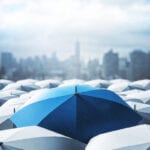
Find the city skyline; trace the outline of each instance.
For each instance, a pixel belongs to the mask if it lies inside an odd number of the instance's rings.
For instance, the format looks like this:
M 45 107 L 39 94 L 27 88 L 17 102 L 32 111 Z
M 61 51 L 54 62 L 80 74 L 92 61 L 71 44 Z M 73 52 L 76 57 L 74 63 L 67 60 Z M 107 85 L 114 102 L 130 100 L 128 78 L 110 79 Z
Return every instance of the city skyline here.
M 57 53 L 55 51 L 50 57 L 46 56 L 39 56 L 41 57 L 34 56 L 27 58 L 17 60 L 13 53 L 5 52 L 1 53 L 0 70 L 0 78 L 5 77 L 3 78 L 15 80 L 27 78 L 43 79 L 52 78 L 58 78 L 63 79 L 80 78 L 85 80 L 102 78 L 100 79 L 111 79 L 122 78 L 130 80 L 136 80 L 146 78 L 150 78 L 150 70 L 149 66 L 150 62 L 150 51 L 146 53 L 141 50 L 133 50 L 129 55 L 130 59 L 120 57 L 118 53 L 111 50 L 104 54 L 102 59 L 102 63 L 100 62 L 100 58 L 95 59 L 91 59 L 86 62 L 80 55 L 80 46 L 78 42 L 77 42 L 75 47 L 74 54 L 67 58 L 62 61 L 57 57 Z

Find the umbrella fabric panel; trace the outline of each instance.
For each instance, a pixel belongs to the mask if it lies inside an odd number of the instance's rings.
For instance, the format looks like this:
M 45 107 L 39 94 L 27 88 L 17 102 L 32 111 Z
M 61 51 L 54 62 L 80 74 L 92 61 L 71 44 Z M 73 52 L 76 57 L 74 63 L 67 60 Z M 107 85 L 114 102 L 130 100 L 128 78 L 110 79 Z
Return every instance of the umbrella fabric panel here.
M 77 136 L 84 135 L 84 141 L 88 142 L 87 141 L 94 136 L 98 135 L 98 134 L 123 128 L 126 127 L 128 127 L 136 125 L 140 122 L 142 118 L 135 112 L 129 108 L 125 107 L 124 106 L 117 103 L 114 103 L 110 101 L 109 102 L 104 99 L 99 100 L 101 99 L 91 97 L 90 99 L 85 96 L 81 96 L 80 94 L 80 98 L 82 99 L 78 99 L 78 104 L 77 108 L 78 113 L 77 118 L 77 127 L 79 135 Z
M 32 126 L 28 127 L 18 128 L 8 130 L 0 131 L 0 140 L 3 146 L 5 146 L 18 149 L 29 150 L 85 150 L 85 144 L 73 139 L 66 137 L 62 135 L 48 130 L 37 126 Z
M 70 99 L 70 96 L 63 96 L 65 97 L 60 97 L 60 98 L 41 101 L 37 102 L 39 103 L 34 103 L 25 107 L 21 109 L 17 112 L 10 118 L 12 122 L 14 122 L 17 127 L 29 126 L 34 125 L 39 125 L 37 124 L 47 116 L 47 114 L 48 114 L 55 109 L 60 105 L 65 102 L 69 97 Z
M 150 142 L 148 143 L 142 144 L 131 146 L 124 147 L 117 149 L 114 150 L 150 150 Z
M 113 102 L 121 104 L 127 107 L 130 107 L 127 105 L 128 104 L 124 102 L 119 96 L 112 92 L 104 89 L 99 89 L 101 90 L 96 89 L 96 90 L 89 91 L 87 92 L 83 92 L 79 94 L 82 95 L 98 98 L 103 99 L 105 99 L 107 101 L 113 101 Z
M 68 86 L 66 87 L 62 87 L 50 89 L 48 89 L 40 90 L 37 94 L 36 92 L 34 93 L 33 91 L 33 95 L 32 97 L 24 106 L 40 101 L 47 99 L 55 98 L 64 96 L 76 94 L 74 93 L 79 92 L 83 92 L 95 89 L 97 88 L 93 88 L 89 86 Z
M 74 92 L 77 93 L 88 92 L 89 91 L 98 90 L 98 88 L 95 88 L 90 86 L 84 85 L 85 86 L 81 85 L 77 85 L 73 86 L 74 88 Z
M 1 145 L 0 143 L 0 150 L 24 150 L 16 147 L 9 146 L 2 143 Z
M 14 141 L 6 142 L 6 144 L 14 147 L 17 147 L 24 150 L 85 150 L 85 144 L 79 142 L 72 139 L 60 137 L 37 137 L 39 138 L 30 139 L 26 139 L 18 140 Z
M 101 134 L 91 139 L 86 148 L 86 150 L 97 150 L 101 149 L 108 150 L 123 148 L 127 147 L 127 149 L 131 146 L 141 146 L 139 145 L 150 143 L 150 126 L 146 125 L 137 125 L 139 126 L 130 127 L 132 128 L 127 128 L 111 132 L 105 133 L 106 134 Z M 136 150 L 136 148 L 134 149 Z
M 41 126 L 57 132 L 70 137 L 78 139 L 76 135 L 77 131 L 76 129 L 77 123 L 77 117 L 76 108 L 77 110 L 76 101 L 76 97 L 72 96 L 70 99 L 65 102 L 60 106 L 53 111 L 49 113 L 49 115 L 45 118 L 38 124 Z

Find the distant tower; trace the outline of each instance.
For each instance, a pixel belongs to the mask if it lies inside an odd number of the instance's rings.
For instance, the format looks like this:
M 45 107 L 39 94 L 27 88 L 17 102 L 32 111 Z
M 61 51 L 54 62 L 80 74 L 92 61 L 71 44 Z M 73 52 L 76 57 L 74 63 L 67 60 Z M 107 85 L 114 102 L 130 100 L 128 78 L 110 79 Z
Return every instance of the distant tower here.
M 103 68 L 104 78 L 107 79 L 115 78 L 116 77 L 118 73 L 118 69 L 119 57 L 117 53 L 113 52 L 112 48 L 111 50 L 104 54 L 103 61 Z
M 80 42 L 78 41 L 76 42 L 75 51 L 76 59 L 79 60 L 80 60 Z
M 130 80 L 138 80 L 146 78 L 147 66 L 147 54 L 143 51 L 139 49 L 137 49 L 133 51 L 130 53 L 130 61 L 129 76 Z
M 1 55 L 1 67 L 2 67 L 6 70 L 7 70 L 11 69 L 15 66 L 16 62 L 15 58 L 14 58 L 12 53 L 8 52 L 2 52 Z
M 74 65 L 75 69 L 75 73 L 74 73 L 76 78 L 80 78 L 81 65 L 80 60 L 80 43 L 81 42 L 77 41 L 75 47 L 75 61 L 74 59 L 75 67 Z

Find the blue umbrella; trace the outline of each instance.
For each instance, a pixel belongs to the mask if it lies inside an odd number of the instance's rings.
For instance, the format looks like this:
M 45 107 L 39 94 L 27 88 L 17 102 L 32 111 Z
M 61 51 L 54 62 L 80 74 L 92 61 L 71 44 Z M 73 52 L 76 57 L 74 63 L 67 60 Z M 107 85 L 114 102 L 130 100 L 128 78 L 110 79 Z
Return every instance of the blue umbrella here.
M 98 134 L 119 129 L 136 125 L 142 118 L 134 111 L 118 96 L 114 93 L 107 90 L 94 88 L 89 86 L 77 85 L 79 86 L 67 86 L 51 89 L 48 90 L 32 98 L 30 102 L 17 112 L 11 117 L 11 121 L 18 127 L 37 125 L 57 132 L 76 139 L 83 142 L 87 143 L 90 138 Z

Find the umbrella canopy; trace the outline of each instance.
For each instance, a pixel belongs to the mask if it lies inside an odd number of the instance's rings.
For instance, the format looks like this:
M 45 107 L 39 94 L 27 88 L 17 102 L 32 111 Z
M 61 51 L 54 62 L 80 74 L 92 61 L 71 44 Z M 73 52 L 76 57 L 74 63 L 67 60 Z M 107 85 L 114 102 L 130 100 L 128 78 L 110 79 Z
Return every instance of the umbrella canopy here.
M 26 102 L 26 99 L 24 98 L 25 99 L 21 98 L 15 98 L 11 99 L 4 104 L 0 107 L 0 130 L 3 129 L 7 129 L 15 127 L 13 125 L 13 124 L 9 119 L 15 112 L 16 111 Z
M 129 85 L 129 83 L 125 82 L 121 83 L 116 83 L 109 86 L 108 89 L 115 92 L 120 92 L 130 90 Z
M 148 91 L 143 91 L 136 93 L 138 92 L 134 93 L 131 93 L 127 95 L 125 99 L 127 100 L 134 99 L 138 99 L 142 101 L 143 103 L 150 104 L 150 90 L 146 90 Z
M 0 146 L 2 150 L 84 150 L 86 145 L 76 140 L 66 137 L 62 135 L 48 130 L 40 127 L 34 126 L 30 126 L 32 127 L 28 127 L 12 129 L 0 131 Z
M 131 88 L 135 89 L 135 88 L 143 90 L 150 90 L 150 79 L 146 79 L 142 80 L 139 80 L 131 83 L 130 86 Z
M 80 79 L 71 79 L 69 80 L 64 80 L 59 86 L 59 87 L 66 86 L 76 85 L 76 84 L 80 85 L 84 84 L 85 81 Z
M 3 144 L 5 143 L 0 143 L 0 150 L 22 150 L 24 149 L 17 148 L 10 146 Z
M 24 82 L 26 83 L 19 82 L 21 83 L 17 82 L 19 83 L 15 82 L 17 83 L 12 83 L 7 85 L 7 86 L 3 88 L 3 91 L 10 90 L 20 90 L 28 92 L 31 92 L 29 91 L 40 89 L 40 87 L 32 83 L 28 83 Z
M 130 83 L 130 81 L 129 80 L 121 79 L 114 79 L 109 81 L 113 84 L 120 83 Z
M 101 150 L 99 149 L 106 150 L 113 150 L 111 149 L 120 150 L 148 150 L 149 147 L 150 149 L 150 126 L 148 125 L 139 125 L 137 126 L 120 130 L 114 131 L 112 132 L 99 135 L 91 139 L 89 143 L 86 148 L 86 150 Z
M 85 82 L 86 85 L 89 85 L 93 87 L 100 88 L 106 88 L 112 84 L 109 82 L 110 81 L 99 79 L 95 79 L 97 80 L 93 80 Z
M 47 91 L 38 94 L 34 96 L 26 103 L 22 107 L 22 108 L 11 117 L 12 122 L 18 127 L 34 125 L 38 125 L 46 128 L 60 133 L 79 140 L 86 143 L 92 137 L 98 134 L 118 129 L 135 125 L 141 120 L 141 117 L 128 106 L 122 99 L 112 92 L 107 90 L 94 88 L 89 86 L 77 85 L 79 86 L 66 86 L 52 89 L 48 89 Z
M 38 90 L 35 90 L 28 93 L 23 94 L 19 97 L 10 99 L 6 102 L 0 107 L 0 130 L 13 128 L 14 126 L 13 124 L 9 119 L 14 113 L 15 112 L 19 110 L 21 106 L 25 104 L 32 96 L 33 95 L 35 95 L 42 92 L 44 92 L 48 89 L 42 89 Z
M 24 91 L 16 90 L 8 90 L 4 91 L 0 91 L 0 106 L 6 102 L 7 101 L 13 98 L 16 98 L 25 93 Z
M 59 84 L 60 86 L 60 81 L 56 80 L 48 79 L 46 80 L 44 80 L 36 82 L 35 84 L 42 88 L 54 88 L 58 86 Z
M 0 79 L 0 90 L 4 88 L 6 86 L 11 83 L 14 83 L 12 81 L 8 80 Z
M 15 83 L 22 84 L 24 85 L 25 84 L 33 84 L 37 82 L 39 80 L 31 79 L 23 79 L 25 80 L 20 80 Z

